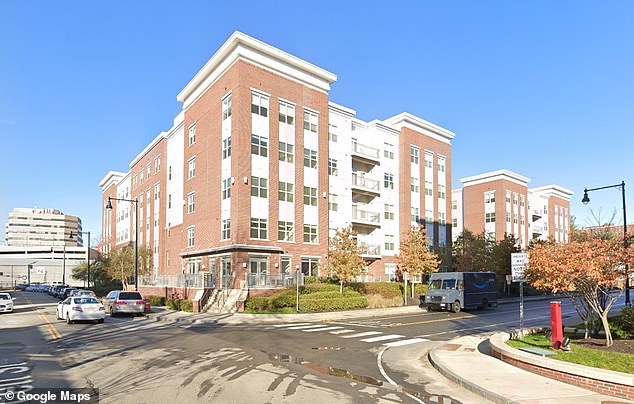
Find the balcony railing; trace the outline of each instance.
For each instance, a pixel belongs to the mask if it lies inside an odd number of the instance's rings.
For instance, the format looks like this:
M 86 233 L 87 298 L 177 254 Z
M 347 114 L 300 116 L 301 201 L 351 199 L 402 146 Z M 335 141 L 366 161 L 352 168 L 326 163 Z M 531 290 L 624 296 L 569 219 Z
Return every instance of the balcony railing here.
M 252 289 L 261 289 L 284 288 L 289 287 L 295 285 L 295 278 L 293 275 L 285 274 L 263 274 L 246 274 L 247 288 Z
M 360 175 L 357 173 L 353 173 L 352 178 L 352 186 L 373 192 L 380 193 L 380 181 L 370 178 L 369 178 L 364 175 Z
M 379 160 L 380 150 L 376 148 L 356 142 L 352 142 L 352 153 L 364 157 L 377 161 Z
M 378 226 L 380 225 L 380 213 L 376 212 L 368 211 L 360 209 L 356 206 L 352 206 L 352 219 L 361 222 Z
M 376 256 L 380 256 L 381 254 L 381 249 L 380 245 L 363 243 L 359 243 L 358 246 L 359 250 L 360 250 L 362 255 Z
M 214 281 L 213 274 L 208 272 L 192 274 L 164 275 L 158 275 L 156 278 L 151 275 L 145 275 L 139 276 L 139 286 L 156 286 L 202 288 L 211 288 L 215 286 Z

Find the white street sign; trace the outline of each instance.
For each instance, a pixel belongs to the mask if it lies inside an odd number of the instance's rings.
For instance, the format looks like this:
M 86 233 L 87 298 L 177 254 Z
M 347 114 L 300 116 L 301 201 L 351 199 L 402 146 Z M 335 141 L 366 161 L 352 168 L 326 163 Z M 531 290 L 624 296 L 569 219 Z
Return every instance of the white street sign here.
M 511 274 L 513 282 L 524 282 L 525 280 L 524 272 L 528 263 L 528 253 L 511 253 Z
M 45 274 L 46 272 L 45 267 L 43 266 L 37 266 L 39 267 L 35 267 L 36 273 L 37 274 Z

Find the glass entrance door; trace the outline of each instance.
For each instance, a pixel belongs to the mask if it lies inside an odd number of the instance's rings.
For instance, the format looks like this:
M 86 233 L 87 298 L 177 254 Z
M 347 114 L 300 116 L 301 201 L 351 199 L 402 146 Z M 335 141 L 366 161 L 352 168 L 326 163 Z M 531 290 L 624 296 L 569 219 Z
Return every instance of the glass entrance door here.
M 266 257 L 251 257 L 249 260 L 249 265 L 250 269 L 249 276 L 249 287 L 264 287 L 267 285 L 268 271 L 268 261 Z

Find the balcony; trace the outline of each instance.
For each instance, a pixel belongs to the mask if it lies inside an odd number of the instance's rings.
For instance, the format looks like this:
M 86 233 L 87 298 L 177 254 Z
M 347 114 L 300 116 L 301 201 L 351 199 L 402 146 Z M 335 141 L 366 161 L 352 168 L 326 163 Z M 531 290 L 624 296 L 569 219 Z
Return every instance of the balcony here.
M 380 195 L 380 181 L 367 177 L 365 175 L 357 173 L 352 173 L 352 191 L 368 195 L 375 196 Z
M 379 155 L 380 157 L 380 149 L 376 148 L 353 141 L 352 146 L 352 151 L 351 155 L 353 159 L 357 159 L 365 163 L 376 165 L 380 165 Z
M 377 259 L 381 257 L 381 249 L 380 245 L 363 243 L 364 242 L 360 242 L 358 245 L 359 250 L 362 251 L 360 255 L 364 258 L 373 258 Z
M 538 220 L 544 216 L 544 212 L 543 209 L 532 209 L 531 212 L 532 217 L 532 221 L 534 222 Z
M 183 287 L 194 288 L 212 288 L 215 284 L 213 274 L 208 272 L 201 272 L 194 274 L 162 275 L 154 277 L 151 275 L 141 275 L 138 277 L 139 285 L 140 286 L 178 287 L 183 288 Z
M 380 213 L 364 210 L 353 204 L 352 211 L 352 219 L 351 221 L 353 226 L 359 226 L 373 229 L 380 227 Z
M 287 288 L 296 284 L 294 275 L 284 274 L 275 274 L 261 273 L 259 274 L 246 274 L 246 280 L 247 288 L 252 289 L 266 289 Z

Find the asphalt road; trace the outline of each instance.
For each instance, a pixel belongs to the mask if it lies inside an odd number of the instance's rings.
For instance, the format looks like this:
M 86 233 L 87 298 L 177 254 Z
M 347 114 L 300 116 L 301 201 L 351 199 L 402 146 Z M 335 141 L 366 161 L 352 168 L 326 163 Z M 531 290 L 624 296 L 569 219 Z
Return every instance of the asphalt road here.
M 148 321 L 142 317 L 107 317 L 104 324 L 66 324 L 55 319 L 56 300 L 45 294 L 29 292 L 16 292 L 16 313 L 0 315 L 0 390 L 9 385 L 44 387 L 87 387 L 98 389 L 103 403 L 186 403 L 203 401 L 241 403 L 390 403 L 409 402 L 478 403 L 484 400 L 445 379 L 429 365 L 426 356 L 427 351 L 456 336 L 487 333 L 518 327 L 518 304 L 507 304 L 491 310 L 454 313 L 436 312 L 361 318 L 344 322 L 263 323 L 253 322 L 213 322 L 190 325 L 168 324 Z M 524 303 L 526 327 L 548 324 L 549 301 Z M 563 302 L 564 317 L 575 315 L 572 306 Z

